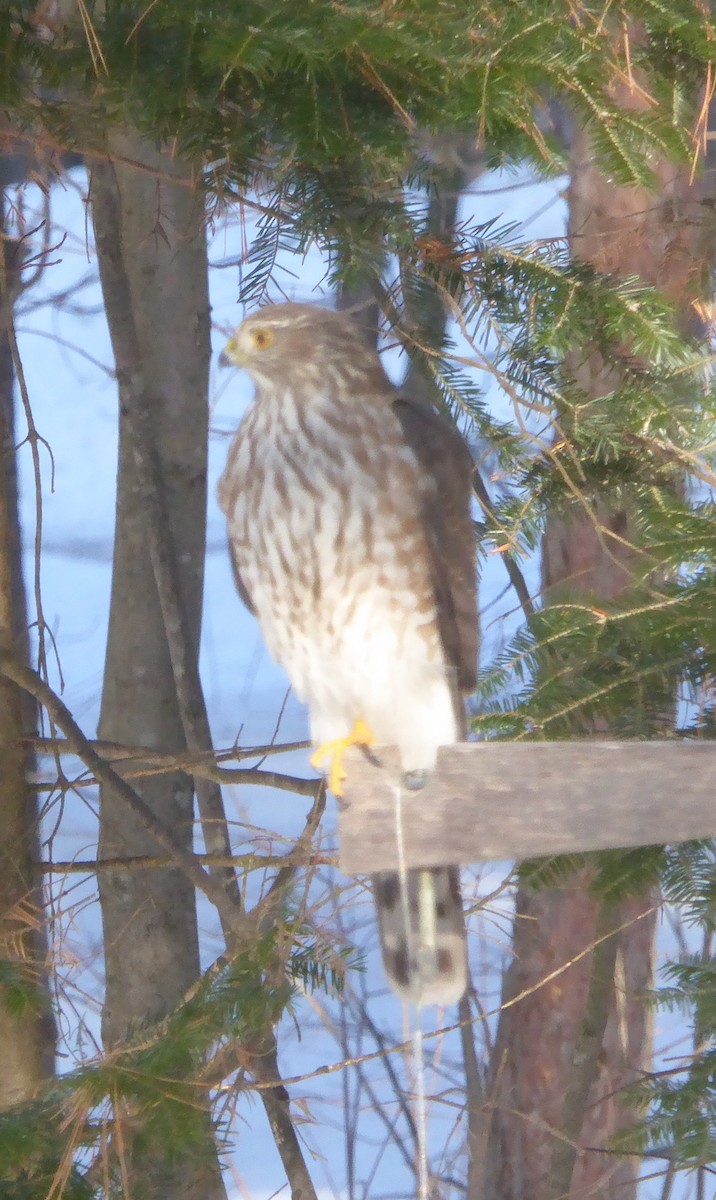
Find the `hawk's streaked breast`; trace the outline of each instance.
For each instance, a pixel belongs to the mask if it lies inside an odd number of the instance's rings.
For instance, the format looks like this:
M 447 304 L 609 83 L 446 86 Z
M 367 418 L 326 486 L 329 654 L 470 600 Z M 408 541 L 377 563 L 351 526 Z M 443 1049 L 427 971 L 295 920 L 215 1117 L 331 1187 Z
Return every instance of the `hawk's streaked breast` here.
M 226 360 L 247 367 L 257 384 L 256 400 L 237 433 L 218 492 L 227 517 L 238 586 L 257 613 L 267 645 L 308 705 L 315 744 L 345 739 L 362 718 L 377 743 L 399 747 L 404 772 L 432 767 L 438 747 L 459 740 L 463 732 L 460 689 L 473 686 L 476 654 L 475 556 L 470 507 L 472 463 L 459 435 L 429 407 L 397 396 L 357 325 L 345 315 L 288 303 L 261 309 L 240 326 L 226 348 Z M 419 1004 L 455 1002 L 465 990 L 467 975 L 465 934 L 457 867 L 380 874 L 374 881 L 383 957 L 394 990 Z
M 422 475 L 385 396 L 354 396 L 352 405 L 336 409 L 330 398 L 283 389 L 270 397 L 262 389 L 238 432 L 220 488 L 238 569 L 255 606 L 269 651 L 283 666 L 309 708 L 314 742 L 348 735 L 358 715 L 369 724 L 379 744 L 397 744 L 403 752 L 405 770 L 432 766 L 436 747 L 456 739 L 454 707 L 438 630 L 424 534 L 420 520 Z

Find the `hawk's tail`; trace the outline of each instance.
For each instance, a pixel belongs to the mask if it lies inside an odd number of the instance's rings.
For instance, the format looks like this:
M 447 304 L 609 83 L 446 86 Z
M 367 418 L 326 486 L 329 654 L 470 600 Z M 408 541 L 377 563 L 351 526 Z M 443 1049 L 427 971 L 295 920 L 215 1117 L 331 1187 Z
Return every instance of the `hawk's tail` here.
M 382 872 L 373 876 L 373 882 L 384 965 L 392 990 L 402 999 L 420 1006 L 435 1004 L 446 1006 L 459 1001 L 467 987 L 467 963 L 465 926 L 459 887 L 459 871 L 457 867 L 409 869 L 402 884 L 398 872 Z

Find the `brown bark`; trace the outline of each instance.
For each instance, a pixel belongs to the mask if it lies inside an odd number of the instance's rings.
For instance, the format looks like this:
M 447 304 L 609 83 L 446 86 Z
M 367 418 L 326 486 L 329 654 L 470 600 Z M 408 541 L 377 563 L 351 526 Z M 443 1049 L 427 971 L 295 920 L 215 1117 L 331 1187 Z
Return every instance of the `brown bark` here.
M 648 1062 L 651 1025 L 642 998 L 651 977 L 654 897 L 651 893 L 621 901 L 608 915 L 613 928 L 622 926 L 609 955 L 600 951 L 606 911 L 589 889 L 592 874 L 585 867 L 563 888 L 536 892 L 521 886 L 517 894 L 513 961 L 506 975 L 503 1000 L 525 996 L 502 1012 L 497 1040 L 490 1168 L 485 1200 L 554 1200 L 559 1195 L 625 1200 L 636 1197 L 636 1162 L 605 1152 L 611 1135 L 633 1122 L 634 1114 L 621 1100 L 621 1091 Z M 701 219 L 702 185 L 690 183 L 688 171 L 663 161 L 655 166 L 658 186 L 654 192 L 616 186 L 601 174 L 586 133 L 580 132 L 574 143 L 569 201 L 569 235 L 573 254 L 605 273 L 639 276 L 647 283 L 660 287 L 677 307 L 682 328 L 693 331 L 698 323 L 693 303 L 703 292 L 710 262 Z M 603 499 L 596 504 L 600 530 L 580 509 L 550 519 L 543 540 L 543 586 L 546 602 L 579 598 L 598 603 L 617 597 L 630 579 L 630 514 Z M 574 356 L 570 366 L 581 386 L 597 399 L 615 385 L 616 368 L 595 355 Z M 553 982 L 540 986 L 557 964 L 569 962 L 597 942 L 594 953 L 581 957 Z M 619 101 L 627 108 L 639 107 L 643 102 L 620 85 Z
M 0 847 L 0 956 L 16 973 L 23 989 L 27 990 L 28 1002 L 23 1012 L 15 1012 L 8 1004 L 8 995 L 0 985 L 0 1110 L 31 1098 L 42 1081 L 53 1072 L 54 1032 L 46 986 L 44 910 L 41 885 L 36 884 L 32 862 L 38 857 L 38 811 L 36 794 L 26 784 L 27 772 L 33 758 L 22 738 L 35 731 L 35 709 L 29 698 L 7 679 L 0 678 L 0 820 L 3 826 Z M 4 241 L 0 249 L 4 256 L 0 292 L 0 650 L 10 650 L 23 662 L 29 657 L 27 609 L 23 583 L 16 469 L 13 403 L 14 369 L 9 333 L 14 289 L 17 281 L 17 245 Z M 0 229 L 4 229 L 3 213 L 0 207 Z

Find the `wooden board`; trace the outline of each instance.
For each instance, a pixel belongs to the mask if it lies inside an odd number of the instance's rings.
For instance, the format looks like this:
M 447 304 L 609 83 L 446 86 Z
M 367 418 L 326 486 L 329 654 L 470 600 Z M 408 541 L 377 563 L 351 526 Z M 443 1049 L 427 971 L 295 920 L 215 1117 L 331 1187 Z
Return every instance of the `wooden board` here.
M 653 741 L 473 743 L 440 749 L 437 769 L 421 791 L 401 790 L 404 856 L 407 867 L 538 857 L 573 852 L 672 842 L 716 836 L 716 742 Z M 397 865 L 395 790 L 400 778 L 396 751 L 380 749 L 372 759 L 354 748 L 345 757 L 347 777 L 339 809 L 340 863 L 348 875 L 393 868 Z

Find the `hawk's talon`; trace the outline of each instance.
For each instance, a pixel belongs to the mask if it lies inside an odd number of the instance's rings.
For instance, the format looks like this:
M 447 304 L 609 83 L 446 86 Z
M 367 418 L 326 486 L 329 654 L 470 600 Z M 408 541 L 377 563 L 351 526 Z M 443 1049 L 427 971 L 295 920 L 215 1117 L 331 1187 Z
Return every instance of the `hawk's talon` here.
M 347 748 L 352 745 L 371 746 L 374 742 L 374 737 L 370 728 L 362 718 L 357 718 L 352 730 L 346 737 L 321 744 L 310 758 L 310 764 L 317 770 L 321 770 L 323 761 L 330 755 L 331 763 L 328 775 L 328 785 L 335 796 L 340 797 L 342 793 L 342 786 L 346 776 L 342 763 L 343 756 Z

